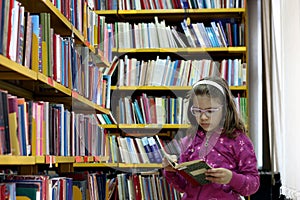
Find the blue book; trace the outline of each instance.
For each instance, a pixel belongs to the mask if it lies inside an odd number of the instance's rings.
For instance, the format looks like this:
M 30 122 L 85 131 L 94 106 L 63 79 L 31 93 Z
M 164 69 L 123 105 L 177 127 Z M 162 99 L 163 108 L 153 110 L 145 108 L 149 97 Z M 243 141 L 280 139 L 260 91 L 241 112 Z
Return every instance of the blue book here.
M 228 59 L 228 66 L 227 81 L 229 86 L 232 86 L 232 60 L 230 59 Z
M 142 143 L 144 147 L 148 157 L 150 161 L 150 163 L 155 163 L 154 155 L 153 154 L 150 147 L 147 137 L 142 137 L 144 138 L 141 138 Z
M 233 46 L 236 47 L 238 46 L 238 35 L 239 35 L 238 31 L 238 27 L 237 23 L 233 23 L 232 26 L 232 32 L 233 40 L 232 38 L 233 42 Z
M 107 81 L 106 84 L 106 98 L 105 107 L 108 109 L 110 109 L 110 105 L 111 99 L 110 100 L 111 96 L 111 76 L 109 75 L 103 75 L 103 79 Z
M 162 156 L 159 149 L 157 144 L 156 143 L 154 138 L 152 137 L 148 137 L 148 140 L 150 148 L 153 153 L 154 159 L 156 163 L 161 163 L 162 161 Z
M 92 87 L 93 87 L 93 91 L 92 102 L 96 103 L 97 102 L 97 98 L 98 84 L 99 80 L 100 82 L 98 75 L 98 67 L 93 66 L 95 65 L 90 65 L 91 68 L 93 68 L 94 80 Z
M 144 124 L 145 123 L 140 109 L 138 103 L 136 99 L 134 102 L 134 107 L 136 111 L 138 117 L 138 121 L 140 124 Z

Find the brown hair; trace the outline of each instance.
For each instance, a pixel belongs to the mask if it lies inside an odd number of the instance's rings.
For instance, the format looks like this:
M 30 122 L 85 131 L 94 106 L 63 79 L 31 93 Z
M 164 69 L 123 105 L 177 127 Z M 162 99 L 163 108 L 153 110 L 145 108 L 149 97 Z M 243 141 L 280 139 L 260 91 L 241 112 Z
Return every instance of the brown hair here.
M 234 101 L 234 98 L 229 88 L 227 83 L 224 79 L 217 77 L 207 77 L 202 79 L 195 83 L 191 91 L 188 92 L 187 96 L 189 99 L 189 104 L 187 112 L 188 112 L 188 118 L 192 126 L 192 130 L 198 129 L 204 131 L 201 126 L 199 126 L 195 118 L 191 113 L 189 109 L 193 104 L 193 97 L 200 95 L 205 95 L 212 98 L 218 98 L 223 104 L 223 120 L 219 123 L 223 123 L 223 129 L 222 134 L 226 134 L 230 138 L 235 138 L 236 136 L 234 134 L 236 130 L 245 133 L 245 126 L 237 111 L 236 105 Z M 199 82 L 203 80 L 208 80 L 212 81 L 216 83 L 222 87 L 223 91 L 219 90 L 221 89 L 209 84 L 204 83 L 199 85 Z

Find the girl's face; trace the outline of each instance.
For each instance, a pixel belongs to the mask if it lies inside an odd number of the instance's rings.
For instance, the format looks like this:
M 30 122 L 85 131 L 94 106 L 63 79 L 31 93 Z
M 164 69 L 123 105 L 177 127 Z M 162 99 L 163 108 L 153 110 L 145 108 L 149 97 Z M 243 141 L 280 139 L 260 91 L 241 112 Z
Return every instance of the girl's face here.
M 195 117 L 197 122 L 204 130 L 208 132 L 220 127 L 220 121 L 221 121 L 223 117 L 222 113 L 224 108 L 223 107 L 219 99 L 217 98 L 211 98 L 205 95 L 198 95 L 193 98 L 193 104 L 191 108 L 191 111 L 194 116 Z

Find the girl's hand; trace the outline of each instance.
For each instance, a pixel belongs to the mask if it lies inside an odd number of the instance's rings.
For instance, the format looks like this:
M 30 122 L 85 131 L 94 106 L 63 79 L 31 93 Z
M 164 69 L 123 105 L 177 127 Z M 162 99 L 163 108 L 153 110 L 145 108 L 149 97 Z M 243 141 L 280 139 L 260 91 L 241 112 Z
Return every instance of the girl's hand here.
M 165 171 L 175 172 L 176 171 L 170 164 L 168 160 L 164 157 L 162 161 L 162 167 L 163 167 Z M 177 157 L 174 155 L 170 155 L 173 157 L 171 157 L 174 162 L 178 161 L 177 160 Z
M 232 177 L 232 171 L 229 170 L 224 168 L 214 168 L 212 169 L 208 169 L 205 174 L 206 175 L 206 179 L 214 183 L 223 184 L 227 184 L 231 181 Z

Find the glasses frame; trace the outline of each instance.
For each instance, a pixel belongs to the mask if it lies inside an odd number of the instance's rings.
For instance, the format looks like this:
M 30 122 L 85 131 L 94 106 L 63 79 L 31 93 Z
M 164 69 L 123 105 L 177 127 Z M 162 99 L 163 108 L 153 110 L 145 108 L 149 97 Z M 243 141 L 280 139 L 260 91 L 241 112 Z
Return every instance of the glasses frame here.
M 194 116 L 202 116 L 202 114 L 205 114 L 206 117 L 210 118 L 213 114 L 218 112 L 219 111 L 220 111 L 223 106 L 220 106 L 216 108 L 202 109 L 192 106 L 191 105 L 190 110 L 191 114 Z M 196 110 L 200 113 L 199 114 L 195 114 L 194 110 Z

